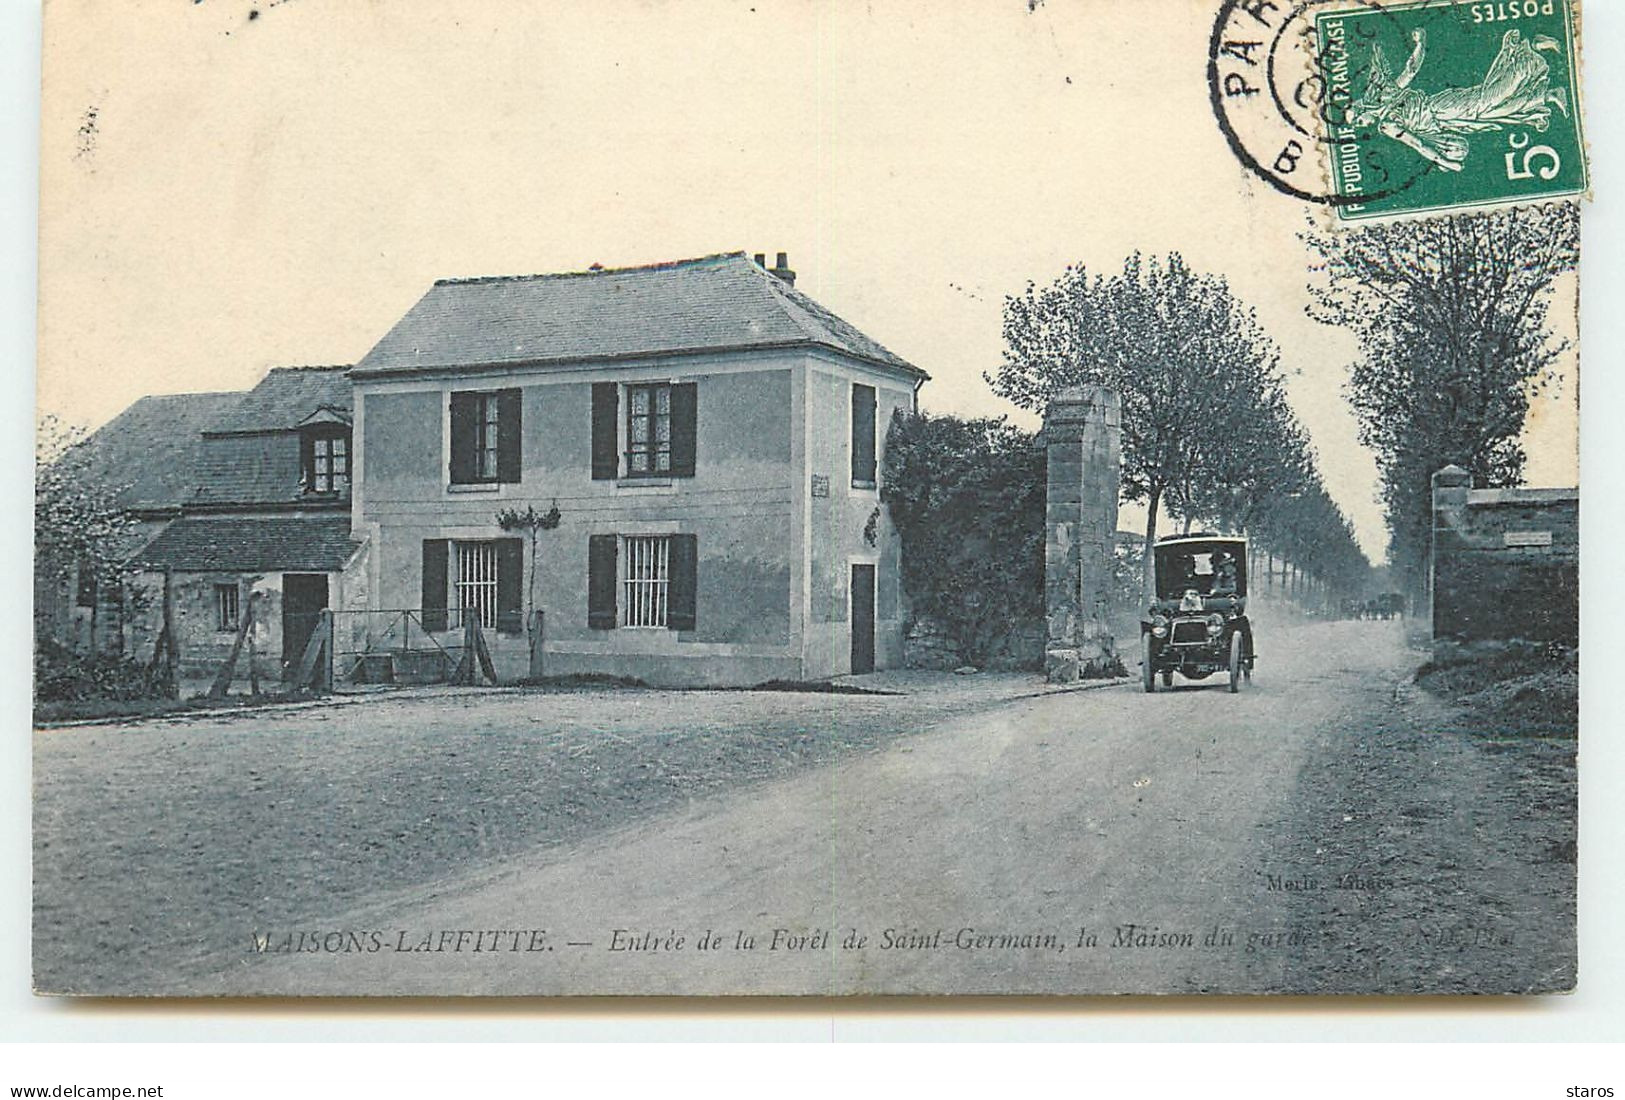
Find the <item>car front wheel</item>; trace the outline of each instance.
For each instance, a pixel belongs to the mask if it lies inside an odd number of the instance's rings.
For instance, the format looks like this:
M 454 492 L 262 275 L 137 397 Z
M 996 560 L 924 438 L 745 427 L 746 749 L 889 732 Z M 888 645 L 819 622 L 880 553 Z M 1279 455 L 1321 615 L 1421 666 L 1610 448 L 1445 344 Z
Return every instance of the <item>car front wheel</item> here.
M 1238 693 L 1243 663 L 1243 637 L 1240 631 L 1232 633 L 1229 657 L 1229 680 L 1228 689 L 1230 693 Z

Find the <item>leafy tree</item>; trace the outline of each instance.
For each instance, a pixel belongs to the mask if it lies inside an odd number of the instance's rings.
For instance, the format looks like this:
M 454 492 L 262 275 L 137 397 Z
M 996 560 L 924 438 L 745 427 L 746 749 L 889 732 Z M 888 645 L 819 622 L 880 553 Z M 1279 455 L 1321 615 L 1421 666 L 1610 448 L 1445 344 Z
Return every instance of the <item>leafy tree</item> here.
M 1376 453 L 1390 534 L 1390 559 L 1411 591 L 1419 589 L 1426 558 L 1431 473 L 1452 462 L 1469 470 L 1480 485 L 1505 486 L 1520 484 L 1526 457 L 1519 442 L 1531 399 L 1556 382 L 1555 364 L 1567 345 L 1552 336 L 1546 324 L 1554 281 L 1574 269 L 1578 258 L 1578 206 L 1562 202 L 1455 217 L 1381 224 L 1353 231 L 1307 232 L 1304 238 L 1322 259 L 1309 312 L 1317 321 L 1351 330 L 1359 343 L 1359 358 L 1351 368 L 1346 394 L 1359 420 L 1361 441 Z
M 1137 253 L 1126 260 L 1121 274 L 1105 276 L 1072 266 L 1052 285 L 1040 289 L 1030 283 L 1023 294 L 1006 298 L 1003 328 L 1005 347 L 1002 365 L 986 378 L 996 393 L 1036 413 L 1062 388 L 1085 383 L 1101 383 L 1118 392 L 1122 406 L 1123 496 L 1147 503 L 1146 547 L 1155 542 L 1160 508 L 1165 507 L 1187 524 L 1206 517 L 1245 521 L 1259 505 L 1278 470 L 1303 465 L 1302 453 L 1272 458 L 1281 447 L 1302 440 L 1282 395 L 1278 351 L 1251 310 L 1235 298 L 1222 277 L 1194 273 L 1178 254 L 1147 260 Z
M 125 486 L 109 483 L 93 474 L 84 430 L 47 414 L 38 421 L 36 440 L 34 542 L 36 578 L 55 595 L 86 575 L 97 587 L 121 584 L 121 567 L 128 553 L 135 526 L 118 499 Z M 36 638 L 41 639 L 49 635 L 53 620 L 50 607 L 36 606 Z
M 929 616 L 947 631 L 968 664 L 984 665 L 1016 624 L 1043 616 L 1046 458 L 1032 436 L 1001 419 L 966 419 L 899 412 L 893 417 L 886 443 L 881 495 L 903 542 L 903 583 L 916 610 Z
M 540 571 L 539 536 L 541 531 L 557 529 L 562 519 L 556 500 L 547 512 L 539 514 L 531 504 L 522 511 L 515 508 L 506 508 L 496 514 L 495 519 L 500 529 L 507 532 L 522 531 L 528 537 L 530 568 L 526 596 L 525 625 L 531 668 L 536 668 L 537 647 L 540 641 L 535 620 L 537 577 Z

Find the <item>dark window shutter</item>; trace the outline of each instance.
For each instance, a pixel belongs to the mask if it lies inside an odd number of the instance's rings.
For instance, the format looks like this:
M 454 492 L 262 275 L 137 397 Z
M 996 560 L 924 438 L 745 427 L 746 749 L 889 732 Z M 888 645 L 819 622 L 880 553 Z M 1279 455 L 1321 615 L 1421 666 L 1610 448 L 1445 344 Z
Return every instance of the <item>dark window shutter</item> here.
M 422 626 L 429 632 L 439 632 L 447 629 L 447 613 L 449 550 L 449 540 L 424 540 L 422 544 Z
M 452 393 L 450 397 L 450 481 L 454 484 L 468 484 L 476 481 L 476 426 L 479 413 L 479 395 L 474 393 Z
M 616 479 L 618 474 L 619 462 L 617 433 L 618 403 L 618 385 L 611 382 L 599 382 L 592 385 L 591 443 L 592 479 Z
M 691 477 L 695 476 L 697 437 L 697 384 L 693 383 L 672 384 L 670 401 L 671 419 L 671 474 L 678 477 Z
M 851 476 L 854 485 L 873 486 L 876 476 L 876 391 L 874 387 L 854 383 L 851 396 L 852 404 Z
M 618 537 L 614 535 L 594 535 L 589 537 L 588 588 L 588 626 L 592 629 L 614 629 L 617 624 L 616 598 Z
M 697 536 L 689 533 L 671 536 L 668 566 L 669 570 L 667 626 L 671 630 L 691 631 L 696 628 L 697 556 Z
M 505 389 L 495 395 L 498 402 L 498 458 L 497 463 L 498 481 L 505 483 L 519 483 L 522 479 L 522 391 L 518 389 Z
M 497 607 L 496 628 L 499 633 L 510 634 L 523 633 L 523 575 L 524 563 L 523 540 L 515 538 L 497 539 Z

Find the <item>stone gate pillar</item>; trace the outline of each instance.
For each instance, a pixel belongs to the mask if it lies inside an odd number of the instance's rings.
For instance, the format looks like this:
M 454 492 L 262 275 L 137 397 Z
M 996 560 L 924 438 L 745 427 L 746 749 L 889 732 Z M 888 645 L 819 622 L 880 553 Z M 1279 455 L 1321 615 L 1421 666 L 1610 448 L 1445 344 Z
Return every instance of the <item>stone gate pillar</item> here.
M 1112 675 L 1120 669 L 1109 622 L 1120 484 L 1120 402 L 1115 392 L 1101 385 L 1063 389 L 1049 404 L 1041 437 L 1047 452 L 1046 567 L 1046 676 L 1052 683 Z
M 1449 634 L 1460 628 L 1450 568 L 1466 541 L 1468 504 L 1473 482 L 1471 473 L 1452 463 L 1431 475 L 1431 506 L 1432 512 L 1428 564 L 1425 580 L 1430 629 L 1434 638 Z M 1444 590 L 1441 602 L 1441 584 Z

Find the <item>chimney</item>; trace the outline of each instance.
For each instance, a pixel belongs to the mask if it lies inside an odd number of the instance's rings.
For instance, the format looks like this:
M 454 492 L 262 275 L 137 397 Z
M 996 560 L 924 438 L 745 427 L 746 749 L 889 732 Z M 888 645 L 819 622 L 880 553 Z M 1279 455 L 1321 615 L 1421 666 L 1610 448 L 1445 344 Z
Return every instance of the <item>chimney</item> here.
M 770 273 L 792 287 L 795 283 L 796 273 L 788 267 L 787 252 L 778 252 L 776 256 L 776 262 Z
M 753 258 L 756 265 L 763 268 L 765 270 L 767 266 L 765 253 L 756 253 Z

